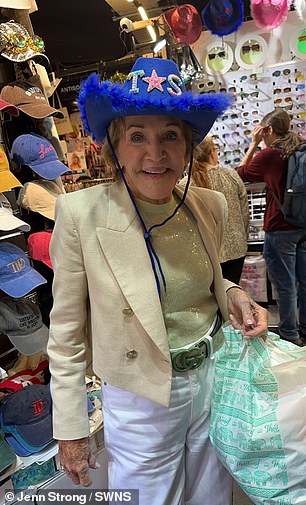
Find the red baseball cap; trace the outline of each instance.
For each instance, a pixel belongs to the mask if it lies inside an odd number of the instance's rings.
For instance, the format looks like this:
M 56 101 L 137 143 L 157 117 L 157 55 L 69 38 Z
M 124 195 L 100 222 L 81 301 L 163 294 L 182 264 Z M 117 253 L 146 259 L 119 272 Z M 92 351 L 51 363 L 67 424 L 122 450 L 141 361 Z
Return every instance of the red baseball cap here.
M 14 116 L 18 116 L 19 115 L 19 111 L 17 107 L 14 105 L 2 99 L 0 99 L 0 111 L 4 110 L 10 114 Z
M 50 259 L 49 250 L 50 242 L 52 234 L 52 231 L 43 231 L 39 232 L 33 233 L 28 237 L 28 242 L 29 254 L 34 260 L 41 261 L 49 267 L 49 268 L 53 269 L 53 267 Z

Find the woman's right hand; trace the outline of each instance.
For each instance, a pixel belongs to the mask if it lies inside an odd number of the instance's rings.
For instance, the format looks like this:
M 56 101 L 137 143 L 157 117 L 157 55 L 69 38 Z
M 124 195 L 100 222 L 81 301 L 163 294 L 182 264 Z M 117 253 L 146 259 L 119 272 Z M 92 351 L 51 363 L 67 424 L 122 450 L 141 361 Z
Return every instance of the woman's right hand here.
M 90 442 L 88 437 L 75 440 L 59 440 L 59 453 L 61 466 L 62 470 L 66 472 L 67 476 L 72 480 L 74 484 L 79 484 L 86 487 L 90 486 L 92 482 L 89 470 L 90 468 L 95 469 L 101 468 L 95 457 L 90 447 Z
M 259 125 L 254 128 L 252 132 L 252 143 L 256 144 L 257 145 L 263 140 L 263 136 L 265 128 L 264 127 Z

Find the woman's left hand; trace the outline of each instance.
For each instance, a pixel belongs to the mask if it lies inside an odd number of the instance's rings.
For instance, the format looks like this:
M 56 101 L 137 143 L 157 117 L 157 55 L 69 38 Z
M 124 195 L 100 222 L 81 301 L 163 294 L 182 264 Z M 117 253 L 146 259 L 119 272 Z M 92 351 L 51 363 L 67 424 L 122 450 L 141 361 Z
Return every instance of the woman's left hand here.
M 268 329 L 268 311 L 256 303 L 250 297 L 244 290 L 234 287 L 227 290 L 227 297 L 229 316 L 233 327 L 241 331 L 244 336 L 251 337 L 257 337 L 265 335 Z

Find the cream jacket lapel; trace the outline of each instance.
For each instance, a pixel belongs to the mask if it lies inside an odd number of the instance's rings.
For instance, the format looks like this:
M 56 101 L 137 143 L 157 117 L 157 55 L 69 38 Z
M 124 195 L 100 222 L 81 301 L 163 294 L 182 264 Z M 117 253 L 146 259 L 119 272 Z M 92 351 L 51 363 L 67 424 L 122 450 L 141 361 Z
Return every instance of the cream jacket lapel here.
M 134 313 L 146 331 L 159 349 L 168 357 L 169 353 L 167 335 L 154 275 L 146 245 L 141 224 L 128 194 L 123 184 L 114 184 L 110 189 L 109 211 L 106 228 L 97 227 L 97 236 L 105 255 L 122 291 Z

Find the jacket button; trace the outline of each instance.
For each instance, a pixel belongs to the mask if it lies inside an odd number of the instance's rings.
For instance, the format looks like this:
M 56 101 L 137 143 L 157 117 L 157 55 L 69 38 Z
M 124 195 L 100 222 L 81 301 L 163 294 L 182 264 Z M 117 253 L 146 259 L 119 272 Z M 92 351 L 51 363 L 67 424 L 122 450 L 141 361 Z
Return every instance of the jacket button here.
M 123 314 L 127 316 L 130 316 L 134 314 L 133 310 L 131 309 L 133 308 L 127 307 L 129 308 L 124 308 L 122 311 Z
M 138 356 L 138 352 L 135 350 L 131 350 L 126 353 L 126 357 L 129 359 L 134 359 Z

